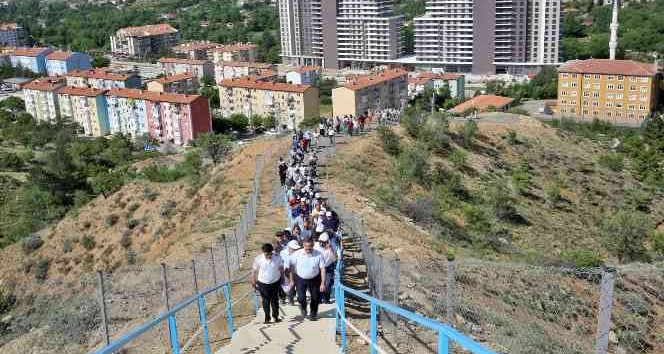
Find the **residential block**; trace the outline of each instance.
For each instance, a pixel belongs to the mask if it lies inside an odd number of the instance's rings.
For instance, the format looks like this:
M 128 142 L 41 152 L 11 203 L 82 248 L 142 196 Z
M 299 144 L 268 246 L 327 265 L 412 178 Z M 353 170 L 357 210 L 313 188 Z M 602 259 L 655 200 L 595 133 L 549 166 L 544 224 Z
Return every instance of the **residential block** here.
M 26 45 L 26 33 L 23 27 L 15 23 L 0 23 L 0 47 L 18 47 Z
M 106 90 L 68 86 L 61 88 L 57 93 L 59 105 L 60 115 L 63 119 L 78 123 L 83 129 L 84 135 L 92 137 L 100 137 L 109 134 L 109 126 L 107 100 L 105 95 Z
M 12 67 L 20 67 L 31 70 L 32 72 L 40 74 L 47 74 L 46 63 L 46 56 L 53 52 L 53 50 L 49 48 L 41 47 L 35 47 L 33 48 L 16 48 L 11 54 L 10 58 Z
M 193 73 L 184 73 L 175 75 L 167 76 L 148 82 L 147 87 L 149 91 L 160 92 L 173 93 L 194 94 L 198 92 L 199 86 L 198 78 Z
M 408 95 L 408 74 L 405 70 L 399 69 L 390 69 L 379 73 L 370 75 L 353 77 L 349 78 L 348 82 L 342 86 L 332 90 L 332 95 L 333 115 L 338 116 L 350 115 L 357 116 L 365 114 L 374 111 L 390 108 L 399 109 L 407 103 Z
M 312 85 L 316 83 L 321 77 L 321 68 L 317 66 L 304 66 L 296 69 L 292 71 L 286 72 L 286 82 L 294 84 L 301 84 Z
M 215 64 L 215 77 L 217 84 L 218 84 L 225 80 L 251 75 L 263 75 L 271 73 L 276 74 L 277 67 L 273 64 L 264 63 L 248 62 L 226 61 L 222 61 Z
M 213 59 L 214 63 L 227 62 L 235 61 L 236 62 L 256 62 L 258 55 L 258 45 L 247 43 L 236 43 L 234 44 L 223 45 L 213 49 Z
M 60 118 L 60 114 L 57 94 L 65 85 L 64 80 L 60 77 L 42 77 L 22 85 L 23 98 L 26 108 L 26 112 L 32 115 L 35 120 L 39 122 L 56 123 Z
M 170 49 L 178 43 L 179 39 L 179 31 L 168 24 L 158 24 L 136 27 L 120 28 L 114 35 L 110 37 L 111 45 L 111 50 L 114 55 L 125 57 L 132 57 L 143 58 L 157 54 L 161 51 Z
M 116 72 L 106 68 L 97 68 L 99 69 L 87 70 L 74 70 L 67 73 L 66 77 L 67 85 L 70 86 L 108 90 L 116 88 L 141 88 L 141 78 L 134 72 Z
M 214 80 L 215 72 L 213 63 L 206 60 L 185 59 L 177 58 L 163 58 L 158 61 L 163 67 L 165 75 L 169 76 L 186 73 L 190 73 L 197 76 L 200 81 L 206 76 Z
M 87 70 L 91 69 L 91 59 L 89 55 L 77 52 L 61 51 L 54 51 L 46 56 L 46 71 L 49 76 L 54 76 L 65 75 L 71 71 L 76 70 Z

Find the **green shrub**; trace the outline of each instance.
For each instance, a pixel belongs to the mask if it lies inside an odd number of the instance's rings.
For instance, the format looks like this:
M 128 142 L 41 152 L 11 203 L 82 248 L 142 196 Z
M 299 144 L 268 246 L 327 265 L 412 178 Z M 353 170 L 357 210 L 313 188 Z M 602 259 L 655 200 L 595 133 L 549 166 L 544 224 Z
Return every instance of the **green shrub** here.
M 50 267 L 50 261 L 43 259 L 38 262 L 37 261 L 35 272 L 35 279 L 40 282 L 42 282 L 46 280 L 48 276 L 48 272 Z
M 455 149 L 449 156 L 448 158 L 455 168 L 460 169 L 462 169 L 466 167 L 466 161 L 467 153 L 463 150 L 459 149 Z
M 117 222 L 119 219 L 118 215 L 112 214 L 105 218 L 105 224 L 109 227 L 114 226 Z
M 424 123 L 426 119 L 426 114 L 412 107 L 408 107 L 404 112 L 401 117 L 400 125 L 404 127 L 406 131 L 410 136 L 417 139 L 424 126 Z
M 16 297 L 10 289 L 6 286 L 0 284 L 0 315 L 7 313 L 13 308 L 16 303 Z
M 599 156 L 598 161 L 600 165 L 613 171 L 619 172 L 624 169 L 624 155 L 617 153 L 615 154 L 604 154 Z
M 491 231 L 492 226 L 489 218 L 484 210 L 479 207 L 471 205 L 466 205 L 463 209 L 463 213 L 466 224 L 468 228 L 476 232 L 481 233 L 486 233 Z
M 556 180 L 551 183 L 547 184 L 544 189 L 547 201 L 552 205 L 555 206 L 558 201 L 560 201 L 561 197 L 561 192 L 562 186 L 560 180 Z
M 22 241 L 22 249 L 25 254 L 29 254 L 35 251 L 40 248 L 43 244 L 44 243 L 40 236 L 38 235 L 31 235 L 24 237 Z
M 391 155 L 396 156 L 400 153 L 401 149 L 400 138 L 397 134 L 395 134 L 391 128 L 383 126 L 378 127 L 378 133 L 382 143 L 383 148 L 385 152 Z
M 472 141 L 476 136 L 478 131 L 478 127 L 477 123 L 473 120 L 472 119 L 468 119 L 464 124 L 462 133 L 464 140 L 464 145 L 469 146 Z
M 658 231 L 657 231 L 653 234 L 652 243 L 652 248 L 655 253 L 661 256 L 664 256 L 664 232 Z
M 590 268 L 599 267 L 604 264 L 602 259 L 599 254 L 588 250 L 571 250 L 563 253 L 562 257 L 566 260 L 572 263 L 575 267 L 580 268 Z
M 517 133 L 515 130 L 509 129 L 505 137 L 509 145 L 515 145 L 519 143 Z
M 154 201 L 157 197 L 159 194 L 151 189 L 146 187 L 143 191 L 143 199 L 146 201 Z
M 165 167 L 147 166 L 141 172 L 142 176 L 148 180 L 153 182 L 162 183 L 167 183 L 176 181 L 186 176 L 185 170 L 177 169 L 173 169 Z
M 517 212 L 514 205 L 514 201 L 509 194 L 505 187 L 501 185 L 495 185 L 486 189 L 485 194 L 488 204 L 491 208 L 495 216 L 500 219 L 510 219 L 517 214 Z
M 137 256 L 136 252 L 130 249 L 128 249 L 126 253 L 127 263 L 130 265 L 135 265 L 137 262 Z
M 139 220 L 135 219 L 129 219 L 127 223 L 127 227 L 130 229 L 133 229 L 140 224 Z
M 310 116 L 312 117 L 307 117 L 302 120 L 299 125 L 300 128 L 316 128 L 322 121 L 321 117 L 315 116 Z
M 646 255 L 645 240 L 648 232 L 652 227 L 650 218 L 643 213 L 631 211 L 620 211 L 611 215 L 603 220 L 600 226 L 603 236 L 603 240 L 604 246 L 622 261 L 628 262 L 646 260 Z
M 169 218 L 173 216 L 175 214 L 176 210 L 177 203 L 174 201 L 168 201 L 161 205 L 160 216 L 163 218 Z
M 88 334 L 98 329 L 100 324 L 100 318 L 99 316 L 100 310 L 97 302 L 93 297 L 76 297 L 56 306 L 48 313 L 45 324 L 48 329 L 48 337 L 52 344 L 59 346 L 70 345 L 73 343 L 80 345 L 84 345 L 89 338 Z
M 515 195 L 523 195 L 531 187 L 532 183 L 532 179 L 529 164 L 524 160 L 517 169 L 512 172 L 511 177 L 511 184 L 512 190 Z
M 81 240 L 81 244 L 85 249 L 89 251 L 95 248 L 96 244 L 96 243 L 95 239 L 91 236 L 89 235 L 85 235 Z
M 428 151 L 419 144 L 416 144 L 403 150 L 399 155 L 395 164 L 395 176 L 398 182 L 402 186 L 407 186 L 414 182 L 423 184 L 426 180 L 427 169 Z

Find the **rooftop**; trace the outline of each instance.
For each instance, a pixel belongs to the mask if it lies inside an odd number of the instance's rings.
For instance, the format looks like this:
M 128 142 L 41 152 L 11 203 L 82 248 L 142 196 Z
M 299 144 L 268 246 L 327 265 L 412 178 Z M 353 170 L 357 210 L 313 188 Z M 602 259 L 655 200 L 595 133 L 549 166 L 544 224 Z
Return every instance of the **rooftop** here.
M 407 72 L 402 69 L 391 69 L 382 72 L 378 74 L 365 76 L 359 76 L 355 77 L 350 81 L 342 86 L 349 89 L 354 90 L 358 90 L 369 87 L 398 78 L 403 76 L 407 76 Z
M 277 91 L 299 93 L 303 93 L 313 87 L 309 85 L 300 85 L 266 81 L 257 81 L 257 77 L 253 76 L 247 76 L 249 77 L 236 78 L 224 80 L 221 82 L 219 86 L 230 88 L 242 88 L 272 91 Z
M 172 75 L 153 80 L 154 81 L 163 84 L 171 83 L 189 79 L 195 78 L 196 76 L 190 73 L 182 73 L 180 74 Z
M 98 79 L 118 81 L 125 81 L 135 76 L 135 73 L 119 73 L 113 72 L 106 68 L 97 68 L 99 69 L 87 70 L 74 70 L 66 74 L 66 76 L 75 77 L 79 77 L 91 79 Z
M 209 62 L 202 60 L 189 59 L 177 58 L 162 58 L 158 60 L 161 63 L 176 63 L 180 64 L 199 65 L 203 65 Z
M 36 90 L 43 91 L 53 91 L 64 86 L 64 82 L 61 77 L 42 77 L 44 78 L 39 78 L 22 85 L 22 89 Z
M 77 96 L 96 97 L 105 93 L 108 90 L 102 90 L 90 88 L 77 87 L 71 86 L 67 86 L 58 91 L 58 94 L 64 94 L 68 95 Z
M 513 98 L 491 95 L 478 95 L 471 99 L 462 103 L 450 110 L 454 113 L 461 114 L 465 112 L 468 108 L 477 108 L 481 112 L 486 111 L 490 107 L 494 107 L 500 109 L 508 105 L 514 101 Z
M 0 23 L 0 31 L 4 31 L 15 30 L 22 27 L 17 24 L 18 23 Z
M 128 27 L 119 29 L 118 32 L 119 33 L 135 37 L 145 37 L 176 33 L 179 31 L 168 24 L 156 24 L 154 25 L 150 25 L 135 27 Z
M 187 52 L 193 50 L 206 50 L 222 46 L 221 44 L 213 42 L 205 41 L 197 41 L 191 42 L 183 43 L 173 47 L 172 50 L 177 53 L 178 52 Z
M 462 77 L 462 75 L 454 74 L 438 73 L 434 73 L 426 72 L 418 75 L 418 77 L 425 78 L 435 79 L 446 80 L 456 80 Z
M 55 51 L 51 53 L 45 57 L 50 60 L 66 60 L 68 59 L 75 54 L 74 52 L 66 51 Z
M 244 67 L 260 69 L 268 69 L 272 68 L 273 64 L 256 62 L 251 62 L 229 61 L 223 61 L 225 62 L 221 62 L 217 65 L 223 66 L 238 67 Z
M 30 48 L 27 47 L 23 48 L 16 48 L 11 55 L 18 56 L 35 57 L 44 54 L 48 53 L 53 50 L 49 49 L 51 48 L 41 47 L 34 47 Z
M 657 65 L 655 64 L 645 63 L 628 60 L 593 59 L 592 59 L 586 60 L 577 60 L 566 62 L 559 70 L 559 72 L 564 73 L 595 74 L 621 75 L 630 76 L 655 76 L 657 73 Z
M 414 85 L 424 85 L 433 80 L 432 78 L 424 77 L 411 77 L 408 79 L 408 83 Z
M 135 99 L 139 99 L 157 102 L 164 102 L 184 104 L 190 104 L 203 96 L 197 95 L 181 94 L 147 91 L 135 89 L 129 89 L 117 88 L 111 90 L 106 93 L 107 96 L 112 96 Z
M 246 43 L 235 43 L 233 44 L 222 45 L 220 46 L 214 51 L 221 52 L 235 52 L 251 50 L 257 49 L 258 46 L 254 44 Z
M 321 67 L 317 66 L 301 66 L 294 70 L 292 70 L 293 72 L 300 73 L 305 73 L 313 71 L 320 71 L 321 69 Z

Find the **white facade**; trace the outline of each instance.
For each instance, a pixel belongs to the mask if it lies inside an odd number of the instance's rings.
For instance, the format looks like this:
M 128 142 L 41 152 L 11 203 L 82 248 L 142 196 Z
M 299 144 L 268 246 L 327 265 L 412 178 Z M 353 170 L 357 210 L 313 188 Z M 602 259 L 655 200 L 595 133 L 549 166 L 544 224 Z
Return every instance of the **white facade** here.
M 120 133 L 127 134 L 133 137 L 139 137 L 148 134 L 148 123 L 146 119 L 147 115 L 146 100 L 143 100 L 107 95 L 108 107 L 108 114 L 110 134 Z
M 43 90 L 23 89 L 23 97 L 27 112 L 33 116 L 37 121 L 42 122 L 55 123 L 59 118 L 59 108 L 57 96 L 57 91 L 51 91 Z

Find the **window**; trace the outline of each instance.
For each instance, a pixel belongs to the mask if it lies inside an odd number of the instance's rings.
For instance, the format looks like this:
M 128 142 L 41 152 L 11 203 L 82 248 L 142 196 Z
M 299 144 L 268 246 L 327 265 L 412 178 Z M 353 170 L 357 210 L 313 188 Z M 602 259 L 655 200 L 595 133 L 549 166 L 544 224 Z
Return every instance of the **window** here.
M 612 113 L 611 112 L 607 112 L 606 115 L 607 117 L 611 117 Z
M 636 85 L 630 85 L 630 91 L 636 91 L 637 87 L 636 89 Z
M 623 75 L 618 75 L 618 79 L 619 81 L 623 81 L 624 79 Z
M 640 110 L 646 110 L 646 106 L 644 105 L 640 105 Z
M 584 109 L 582 112 L 583 115 L 587 115 L 588 114 L 588 110 Z
M 615 76 L 611 75 L 610 75 L 606 78 L 609 80 L 615 80 Z
M 576 82 L 572 82 L 571 85 L 571 87 L 577 87 L 577 83 Z
M 648 101 L 648 96 L 646 95 L 641 95 L 641 101 Z
M 632 76 L 632 77 L 629 78 L 630 83 L 631 82 L 635 82 L 637 81 L 637 77 Z
M 627 107 L 631 110 L 634 110 L 635 109 L 635 105 L 630 105 Z
M 583 91 L 583 96 L 585 97 L 589 97 L 589 95 L 590 95 L 588 91 Z
M 593 92 L 593 97 L 595 98 L 599 98 L 599 92 Z
M 562 110 L 561 108 L 561 113 L 567 113 L 567 110 L 563 108 Z
M 583 101 L 583 106 L 589 106 L 589 101 L 585 100 L 587 101 Z
M 648 87 L 646 86 L 642 86 L 640 90 L 642 92 L 647 93 L 648 91 Z
M 596 74 L 595 73 L 594 78 L 595 80 L 599 80 L 600 79 L 600 75 Z
M 561 96 L 567 96 L 567 91 L 561 91 Z
M 624 90 L 624 85 L 620 84 L 618 84 L 617 89 L 620 90 Z
M 623 95 L 622 93 L 618 93 L 617 95 L 616 93 L 616 99 L 623 99 Z
M 593 107 L 598 107 L 599 106 L 599 102 L 598 101 L 594 101 L 593 103 Z
M 593 111 L 593 115 L 597 116 L 599 113 L 598 111 Z
M 613 102 L 607 102 L 606 105 L 606 107 L 613 107 Z
M 614 90 L 614 86 L 613 84 L 609 84 L 608 86 L 607 84 L 607 89 L 610 90 Z
M 642 77 L 641 80 L 642 83 L 647 83 L 649 82 L 649 78 L 647 77 Z
M 569 76 L 569 74 L 567 73 L 563 73 L 562 76 L 564 78 L 568 78 Z
M 584 74 L 584 78 L 589 78 L 592 76 L 589 74 Z
M 616 108 L 622 108 L 623 106 L 623 104 L 618 102 L 616 102 L 615 105 Z
M 569 87 L 569 82 L 563 82 L 562 85 L 562 87 Z
M 572 74 L 572 78 L 576 78 L 579 76 L 576 74 Z

